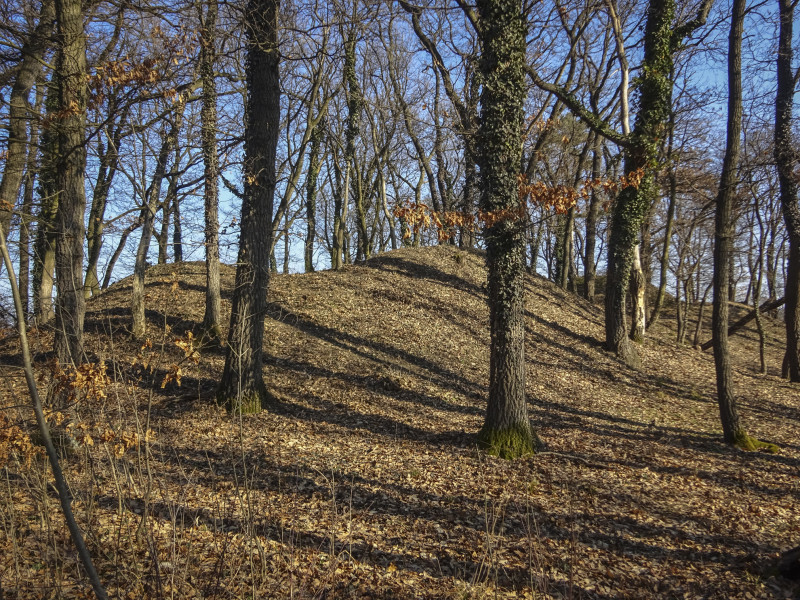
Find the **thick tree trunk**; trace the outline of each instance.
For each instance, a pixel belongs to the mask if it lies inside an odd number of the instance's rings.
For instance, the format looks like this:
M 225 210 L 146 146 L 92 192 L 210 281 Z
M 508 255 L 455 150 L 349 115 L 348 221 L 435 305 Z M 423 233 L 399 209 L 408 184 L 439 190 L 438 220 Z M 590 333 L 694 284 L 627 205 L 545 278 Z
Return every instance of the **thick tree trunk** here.
M 797 170 L 800 163 L 800 154 L 792 138 L 792 114 L 796 81 L 794 77 L 792 62 L 793 23 L 795 4 L 792 0 L 778 0 L 780 20 L 777 66 L 777 84 L 774 138 L 774 155 L 778 169 L 781 205 L 789 241 L 785 294 L 786 303 L 785 314 L 788 375 L 791 382 L 800 382 L 800 182 L 797 177 Z
M 643 219 L 655 198 L 656 186 L 654 178 L 660 145 L 665 135 L 671 110 L 672 92 L 673 53 L 690 33 L 705 23 L 712 2 L 704 0 L 701 4 L 696 18 L 679 27 L 675 27 L 674 21 L 676 6 L 672 0 L 650 0 L 645 27 L 642 69 L 638 84 L 639 108 L 629 144 L 625 152 L 625 171 L 627 175 L 642 168 L 643 177 L 638 188 L 629 187 L 622 190 L 618 196 L 613 211 L 608 253 L 608 273 L 606 295 L 606 347 L 633 368 L 639 365 L 639 358 L 629 340 L 626 324 L 625 303 L 630 277 L 634 247 L 637 243 Z
M 490 452 L 505 458 L 514 458 L 535 451 L 535 438 L 528 417 L 525 389 L 524 334 L 524 272 L 525 266 L 524 227 L 518 218 L 507 218 L 486 229 L 486 238 L 491 338 L 490 359 L 490 385 L 485 424 L 479 434 L 480 443 Z M 521 160 L 521 138 L 524 98 L 525 31 L 521 0 L 479 0 L 477 4 L 482 26 L 480 33 L 482 44 L 481 69 L 484 85 L 481 97 L 482 112 L 478 138 L 482 182 L 481 207 L 484 211 L 497 210 L 515 210 L 519 207 L 518 176 Z
M 716 204 L 715 227 L 712 334 L 715 363 L 718 401 L 724 438 L 727 443 L 743 445 L 748 438 L 740 423 L 731 377 L 731 367 L 728 346 L 728 308 L 731 272 L 730 256 L 733 250 L 734 225 L 732 207 L 736 184 L 736 171 L 740 148 L 742 108 L 741 75 L 741 41 L 744 16 L 745 0 L 734 0 L 729 42 L 728 73 L 729 90 L 726 149 Z
M 626 316 L 626 297 L 629 285 L 635 247 L 639 242 L 641 224 L 655 196 L 654 170 L 658 153 L 659 139 L 663 136 L 671 105 L 671 87 L 673 22 L 675 6 L 670 0 L 650 0 L 645 28 L 644 59 L 639 88 L 639 108 L 631 138 L 631 145 L 625 151 L 625 171 L 627 175 L 643 168 L 644 176 L 638 188 L 628 187 L 619 192 L 613 211 L 608 252 L 608 271 L 605 308 L 606 347 L 630 366 L 638 367 L 641 362 L 629 339 Z
M 84 220 L 86 201 L 84 184 L 86 163 L 85 130 L 87 91 L 86 43 L 81 0 L 55 0 L 58 42 L 56 63 L 58 90 L 58 116 L 56 124 L 58 154 L 55 163 L 55 187 L 57 195 L 55 262 L 57 296 L 56 303 L 54 350 L 59 364 L 75 366 L 83 362 L 83 330 L 85 307 L 83 288 L 83 262 Z
M 217 0 L 207 0 L 207 6 L 201 27 L 200 54 L 200 71 L 202 88 L 201 129 L 201 137 L 204 168 L 204 196 L 206 288 L 205 311 L 202 326 L 204 334 L 214 340 L 220 340 L 222 335 L 220 327 L 221 317 L 220 270 L 218 208 L 218 187 L 219 165 L 216 139 L 217 117 L 217 95 L 214 74 L 214 66 L 216 54 L 216 26 L 218 9 Z M 202 5 L 198 10 L 202 11 Z
M 219 400 L 235 413 L 257 413 L 269 399 L 264 383 L 262 362 L 264 327 L 269 279 L 269 250 L 272 244 L 272 215 L 276 182 L 276 152 L 280 122 L 280 95 L 278 37 L 278 0 L 249 0 L 247 8 L 248 29 L 246 74 L 247 100 L 245 139 L 245 183 L 242 207 L 240 241 L 225 364 L 218 394 Z

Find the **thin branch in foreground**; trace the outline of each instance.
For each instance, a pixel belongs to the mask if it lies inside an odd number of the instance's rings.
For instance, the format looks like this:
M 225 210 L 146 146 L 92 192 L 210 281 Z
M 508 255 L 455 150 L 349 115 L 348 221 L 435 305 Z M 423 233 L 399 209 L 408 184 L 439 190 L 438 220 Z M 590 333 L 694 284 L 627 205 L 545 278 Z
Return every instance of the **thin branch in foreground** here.
M 63 513 L 72 538 L 98 600 L 107 600 L 108 596 L 100 580 L 80 529 L 74 517 L 71 506 L 72 499 L 60 465 L 56 449 L 51 436 L 49 427 L 45 419 L 32 365 L 25 323 L 25 318 L 15 272 L 7 247 L 5 236 L 0 228 L 0 247 L 11 287 L 16 311 L 16 318 L 26 380 L 38 426 L 52 469 Z

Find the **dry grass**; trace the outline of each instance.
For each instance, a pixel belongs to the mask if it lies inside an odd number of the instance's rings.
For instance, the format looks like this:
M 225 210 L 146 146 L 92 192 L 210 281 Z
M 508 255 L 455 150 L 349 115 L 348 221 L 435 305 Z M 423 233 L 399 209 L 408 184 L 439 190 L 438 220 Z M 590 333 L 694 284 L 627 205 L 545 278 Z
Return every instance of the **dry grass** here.
M 196 264 L 158 266 L 148 272 L 150 346 L 132 342 L 125 333 L 130 282 L 124 281 L 90 302 L 86 326 L 93 358 L 107 362 L 112 380 L 102 396 L 78 404 L 84 447 L 65 461 L 77 512 L 109 592 L 118 598 L 797 598 L 797 588 L 763 571 L 778 552 L 800 542 L 798 390 L 775 377 L 780 363 L 780 327 L 769 322 L 771 375 L 759 376 L 752 330 L 733 339 L 741 413 L 750 433 L 780 445 L 780 455 L 734 451 L 720 442 L 711 355 L 675 345 L 669 323 L 658 327 L 642 349 L 644 368 L 631 373 L 601 349 L 603 311 L 540 279 L 528 280 L 527 359 L 531 416 L 550 453 L 510 463 L 478 453 L 472 436 L 481 426 L 488 378 L 488 313 L 485 302 L 483 257 L 447 247 L 392 252 L 344 271 L 274 277 L 266 341 L 266 378 L 280 405 L 257 416 L 234 420 L 214 404 L 213 395 L 224 357 L 220 350 L 204 350 L 196 366 L 177 343 L 198 329 L 203 313 L 203 266 Z M 6 598 L 87 597 L 90 592 L 77 567 L 41 457 L 18 463 L 15 453 L 0 474 L 0 581 Z M 15 342 L 9 337 L 2 346 L 4 405 L 25 404 L 21 375 L 14 367 Z M 47 333 L 34 336 L 45 383 Z M 233 270 L 224 269 L 224 288 L 229 299 Z M 163 380 L 180 366 L 181 384 Z

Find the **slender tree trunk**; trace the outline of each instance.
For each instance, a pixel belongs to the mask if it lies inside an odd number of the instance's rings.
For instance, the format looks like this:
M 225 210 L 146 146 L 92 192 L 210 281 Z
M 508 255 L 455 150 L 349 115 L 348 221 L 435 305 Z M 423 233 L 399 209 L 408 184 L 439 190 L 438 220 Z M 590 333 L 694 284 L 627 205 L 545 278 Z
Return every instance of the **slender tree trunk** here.
M 85 132 L 87 91 L 86 41 L 81 0 L 55 0 L 58 43 L 56 63 L 58 75 L 58 119 L 56 125 L 58 154 L 55 165 L 55 182 L 58 198 L 56 221 L 55 269 L 57 289 L 54 348 L 59 364 L 77 366 L 84 361 L 83 342 L 83 330 L 85 307 L 83 288 L 83 262 L 84 220 L 86 201 L 84 184 L 86 163 Z
M 393 251 L 399 248 L 397 236 L 395 220 L 388 207 L 388 201 L 386 187 L 386 180 L 383 171 L 379 171 L 380 183 L 381 205 L 388 223 L 391 245 Z
M 219 162 L 216 139 L 217 117 L 217 96 L 214 69 L 216 53 L 216 26 L 218 9 L 217 0 L 207 0 L 207 6 L 201 26 L 200 37 L 200 72 L 202 85 L 201 136 L 204 167 L 204 201 L 206 265 L 206 292 L 205 311 L 202 326 L 205 335 L 214 340 L 221 339 L 221 314 L 218 197 Z M 202 5 L 198 10 L 202 11 Z
M 729 89 L 726 149 L 716 203 L 714 261 L 712 335 L 715 363 L 718 401 L 724 439 L 729 444 L 743 444 L 748 438 L 740 423 L 731 377 L 731 367 L 728 346 L 729 283 L 731 276 L 730 256 L 733 250 L 734 225 L 732 207 L 736 184 L 736 171 L 740 149 L 742 106 L 741 77 L 741 44 L 745 4 L 745 0 L 734 0 L 729 43 L 728 68 L 728 79 Z
M 182 152 L 179 146 L 175 146 L 174 153 L 173 167 L 167 177 L 168 183 L 161 209 L 162 213 L 161 228 L 161 232 L 156 235 L 158 248 L 158 264 L 167 264 L 169 257 L 169 230 L 171 225 L 173 225 L 173 217 L 176 213 L 179 202 L 178 196 L 179 172 L 178 165 L 179 165 Z
M 282 273 L 288 276 L 290 269 L 290 237 L 289 232 L 291 225 L 288 213 L 284 217 L 284 235 L 283 239 L 284 245 L 283 264 Z
M 103 282 L 101 288 L 103 290 L 107 289 L 110 284 L 113 271 L 116 263 L 125 247 L 128 237 L 137 229 L 142 226 L 143 221 L 141 215 L 136 220 L 127 227 L 121 234 L 117 247 L 111 257 L 106 268 Z
M 713 284 L 709 284 L 704 291 L 699 308 L 697 321 L 694 334 L 693 347 L 698 349 L 700 346 L 700 337 L 702 334 L 705 315 L 705 306 L 706 308 L 708 294 Z
M 785 314 L 788 375 L 791 382 L 800 382 L 800 181 L 797 176 L 800 154 L 792 135 L 792 115 L 796 81 L 793 71 L 793 21 L 796 1 L 791 0 L 778 0 L 780 22 L 777 67 L 777 87 L 774 138 L 774 154 L 778 170 L 781 205 L 789 241 L 785 294 L 786 302 Z
M 173 259 L 175 263 L 183 262 L 182 241 L 182 227 L 180 209 L 180 202 L 178 197 L 176 196 L 173 201 L 172 205 L 173 223 Z
M 681 313 L 680 321 L 678 331 L 678 343 L 682 345 L 685 343 L 688 331 L 689 313 L 692 302 L 692 272 L 690 272 L 682 283 L 684 299 L 683 311 Z
M 314 252 L 314 243 L 316 236 L 316 220 L 318 183 L 321 166 L 321 148 L 326 124 L 324 119 L 320 119 L 312 130 L 309 154 L 309 164 L 306 182 L 306 215 L 307 229 L 304 250 L 305 272 L 314 272 L 313 256 Z
M 53 300 L 55 260 L 55 246 L 56 242 L 55 223 L 57 208 L 57 196 L 53 194 L 43 196 L 39 213 L 34 250 L 33 287 L 34 314 L 38 327 L 51 322 L 55 316 Z
M 118 120 L 107 140 L 107 144 L 98 143 L 99 166 L 98 173 L 92 197 L 87 233 L 87 266 L 84 286 L 86 299 L 99 291 L 98 264 L 101 252 L 103 241 L 105 211 L 111 187 L 119 165 L 119 156 L 118 152 L 122 138 L 122 131 L 127 121 L 127 107 Z M 112 106 L 110 112 L 116 109 Z
M 363 172 L 358 160 L 353 156 L 353 192 L 355 212 L 356 230 L 356 261 L 362 261 L 367 260 L 370 255 L 367 219 L 367 211 L 368 209 L 364 193 L 364 187 L 362 183 Z
M 345 134 L 346 142 L 344 158 L 345 164 L 344 180 L 341 192 L 335 200 L 333 245 L 335 257 L 332 261 L 332 269 L 338 269 L 348 260 L 349 252 L 345 250 L 346 224 L 350 189 L 352 185 L 353 167 L 355 152 L 355 141 L 359 134 L 360 128 L 360 118 L 363 100 L 356 76 L 356 39 L 355 28 L 349 32 L 345 45 L 345 52 L 344 75 L 347 86 L 347 98 L 348 116 Z
M 648 327 L 652 327 L 660 317 L 666 295 L 667 278 L 669 267 L 669 255 L 677 201 L 677 181 L 676 166 L 671 159 L 672 153 L 674 133 L 674 111 L 671 111 L 670 121 L 669 148 L 667 154 L 667 160 L 669 167 L 669 191 L 668 204 L 663 246 L 660 261 L 660 276 L 658 289 Z
M 23 44 L 21 51 L 21 60 L 16 69 L 16 76 L 13 83 L 8 101 L 8 133 L 2 178 L 0 182 L 0 225 L 4 234 L 8 235 L 11 219 L 11 211 L 16 204 L 22 183 L 29 152 L 28 125 L 31 118 L 31 109 L 28 99 L 31 91 L 41 72 L 44 55 L 51 43 L 51 34 L 56 14 L 54 0 L 44 0 L 41 4 L 38 24 L 30 36 Z M 75 92 L 80 95 L 80 89 Z
M 596 281 L 595 258 L 597 238 L 597 224 L 600 206 L 599 194 L 593 189 L 591 193 L 589 205 L 586 218 L 585 229 L 584 278 L 584 290 L 585 298 L 591 302 L 595 301 L 595 285 Z M 592 180 L 599 180 L 601 175 L 602 153 L 601 140 L 600 136 L 595 134 L 594 141 L 592 164 Z
M 19 238 L 19 286 L 21 302 L 24 310 L 26 321 L 30 308 L 30 276 L 31 240 L 30 229 L 33 219 L 34 189 L 39 168 L 38 154 L 39 150 L 40 130 L 38 123 L 32 121 L 30 136 L 30 144 L 25 175 L 23 183 L 23 197 L 21 215 L 21 224 Z M 34 108 L 34 115 L 40 115 L 42 110 L 45 86 L 40 82 L 37 87 L 36 101 Z
M 485 422 L 479 434 L 480 443 L 490 452 L 505 458 L 513 458 L 534 452 L 535 438 L 528 416 L 525 386 L 524 334 L 524 289 L 525 247 L 524 226 L 520 220 L 508 218 L 486 229 L 486 239 L 491 337 L 489 397 Z M 482 182 L 481 209 L 486 210 L 515 210 L 519 208 L 518 177 L 521 162 L 523 110 L 526 89 L 524 84 L 525 54 L 525 29 L 521 0 L 479 0 L 477 6 L 481 21 L 480 35 L 482 44 L 481 69 L 484 84 L 481 96 L 482 111 L 478 138 Z
M 135 261 L 132 287 L 131 306 L 133 320 L 131 333 L 135 339 L 143 338 L 146 333 L 146 324 L 144 298 L 145 276 L 147 265 L 147 258 L 154 227 L 155 214 L 157 210 L 161 192 L 162 183 L 166 173 L 168 156 L 178 142 L 178 135 L 182 122 L 182 116 L 186 101 L 181 97 L 177 102 L 174 110 L 170 129 L 163 139 L 150 185 L 147 189 L 144 205 L 141 212 L 140 218 L 142 230 Z
M 256 413 L 269 399 L 263 380 L 263 337 L 269 279 L 269 250 L 272 245 L 272 217 L 276 179 L 276 153 L 280 120 L 280 94 L 278 36 L 278 0 L 249 0 L 247 7 L 248 28 L 246 69 L 247 99 L 245 138 L 245 181 L 242 207 L 240 241 L 226 357 L 218 397 L 233 413 Z

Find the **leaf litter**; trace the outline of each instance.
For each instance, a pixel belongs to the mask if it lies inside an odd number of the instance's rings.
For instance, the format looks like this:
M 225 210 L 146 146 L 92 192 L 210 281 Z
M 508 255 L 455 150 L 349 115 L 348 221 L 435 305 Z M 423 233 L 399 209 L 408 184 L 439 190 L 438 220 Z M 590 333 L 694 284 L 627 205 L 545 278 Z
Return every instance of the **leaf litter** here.
M 781 446 L 780 454 L 744 453 L 721 443 L 711 354 L 674 344 L 675 329 L 665 319 L 639 348 L 644 368 L 631 372 L 603 350 L 602 309 L 535 276 L 527 279 L 527 389 L 532 422 L 549 448 L 540 455 L 511 462 L 480 454 L 473 438 L 482 423 L 488 384 L 488 317 L 483 256 L 448 246 L 394 251 L 339 271 L 272 277 L 265 341 L 265 379 L 277 405 L 257 415 L 234 419 L 214 403 L 214 389 L 223 367 L 224 349 L 201 345 L 205 271 L 201 263 L 153 266 L 148 272 L 148 345 L 126 335 L 130 281 L 124 280 L 88 302 L 87 345 L 95 362 L 105 361 L 111 381 L 100 394 L 89 394 L 74 407 L 88 437 L 94 428 L 136 441 L 120 450 L 100 434 L 64 460 L 78 515 L 110 595 L 123 598 L 798 598 L 798 587 L 768 571 L 780 552 L 800 543 L 798 414 L 799 390 L 779 378 L 782 327 L 768 318 L 768 376 L 757 374 L 757 341 L 751 328 L 732 338 L 736 391 L 747 432 Z M 40 454 L 28 466 L 15 445 L 3 473 L 0 531 L 0 583 L 8 598 L 90 597 L 69 540 Z M 4 413 L 23 429 L 31 430 L 18 370 L 3 367 Z M 48 332 L 32 332 L 42 381 L 47 381 Z M 223 308 L 229 311 L 234 269 L 223 267 Z M 17 343 L 9 333 L 0 346 L 4 364 L 13 364 Z

